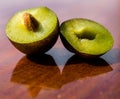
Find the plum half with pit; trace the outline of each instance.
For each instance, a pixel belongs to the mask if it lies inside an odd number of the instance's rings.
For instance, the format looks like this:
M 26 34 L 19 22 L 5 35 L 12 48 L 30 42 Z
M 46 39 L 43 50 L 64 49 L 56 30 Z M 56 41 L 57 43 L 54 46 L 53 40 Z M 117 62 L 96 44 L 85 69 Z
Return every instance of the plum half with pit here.
M 6 28 L 6 34 L 9 39 L 16 48 L 20 51 L 26 54 L 42 54 L 51 49 L 57 40 L 59 32 L 59 22 L 56 14 L 50 9 L 44 6 L 41 6 L 41 7 L 25 9 L 25 10 L 17 12 L 16 14 L 12 16 L 12 17 L 8 22 Z

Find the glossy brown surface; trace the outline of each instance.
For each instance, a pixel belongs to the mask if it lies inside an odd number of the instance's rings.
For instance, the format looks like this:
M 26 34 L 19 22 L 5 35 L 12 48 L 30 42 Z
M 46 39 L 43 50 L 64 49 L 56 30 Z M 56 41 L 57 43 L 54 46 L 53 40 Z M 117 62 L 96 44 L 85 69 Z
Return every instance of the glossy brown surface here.
M 38 99 L 120 99 L 120 38 L 120 0 L 58 0 L 42 0 L 34 1 L 36 0 L 28 1 L 4 0 L 0 5 L 0 63 L 0 99 L 29 99 L 33 98 Z M 23 54 L 13 47 L 11 43 L 10 43 L 5 35 L 5 28 L 8 21 L 11 16 L 18 11 L 28 8 L 35 7 L 39 6 L 46 6 L 52 9 L 59 17 L 60 23 L 68 19 L 76 17 L 88 18 L 98 22 L 102 24 L 111 31 L 115 41 L 113 48 L 109 52 L 97 59 L 91 60 L 84 60 L 76 56 L 65 49 L 59 39 L 53 48 L 44 55 L 36 57 L 30 57 Z

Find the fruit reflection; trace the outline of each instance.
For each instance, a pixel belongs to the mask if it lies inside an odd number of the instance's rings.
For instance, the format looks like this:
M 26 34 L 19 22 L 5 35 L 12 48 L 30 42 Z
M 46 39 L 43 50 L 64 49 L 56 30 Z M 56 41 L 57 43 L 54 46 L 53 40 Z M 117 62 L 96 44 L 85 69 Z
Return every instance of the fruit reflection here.
M 28 90 L 31 96 L 33 97 L 37 96 L 39 92 L 43 89 L 52 90 L 50 89 L 58 90 L 64 85 L 74 81 L 78 80 L 82 78 L 95 76 L 97 75 L 111 71 L 112 69 L 107 62 L 106 63 L 103 59 L 97 58 L 99 59 L 89 60 L 85 60 L 80 58 L 76 56 L 71 57 L 66 64 L 61 74 L 59 69 L 58 67 L 51 56 L 46 54 L 43 55 L 38 57 L 31 57 L 25 56 L 19 61 L 14 70 L 11 79 L 11 81 L 17 83 L 25 85 L 28 87 Z
M 62 75 L 62 79 L 64 82 L 64 84 L 75 80 L 82 79 L 82 78 L 95 76 L 105 73 L 112 71 L 112 69 L 108 63 L 104 60 L 102 58 L 88 59 L 80 58 L 79 56 L 75 55 L 71 57 L 66 64 L 65 68 L 63 70 Z
M 46 88 L 50 89 L 49 88 L 57 89 L 62 86 L 60 86 L 60 85 L 56 83 L 57 82 L 55 81 L 60 79 L 60 75 L 59 70 L 54 61 L 52 57 L 48 55 L 44 54 L 44 55 L 37 57 L 28 57 L 26 56 L 21 59 L 16 66 L 16 67 L 13 72 L 11 79 L 12 82 L 15 82 L 21 84 L 27 85 L 30 88 L 28 88 L 30 93 L 32 96 L 36 96 L 42 88 Z

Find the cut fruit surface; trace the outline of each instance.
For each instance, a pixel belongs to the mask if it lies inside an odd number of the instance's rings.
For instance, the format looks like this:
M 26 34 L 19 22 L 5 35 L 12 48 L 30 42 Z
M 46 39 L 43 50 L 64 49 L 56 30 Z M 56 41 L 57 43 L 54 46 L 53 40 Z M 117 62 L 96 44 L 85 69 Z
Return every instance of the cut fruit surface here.
M 29 54 L 29 53 L 33 53 L 40 50 L 45 50 L 42 52 L 49 50 L 54 44 L 55 43 L 58 36 L 58 30 L 59 24 L 57 16 L 52 10 L 46 7 L 42 6 L 43 7 L 33 8 L 27 9 L 19 12 L 14 15 L 9 21 L 6 27 L 6 34 L 9 39 L 15 47 L 24 53 Z
M 93 21 L 87 19 L 78 18 L 74 19 L 68 20 L 62 23 L 60 27 L 61 36 L 63 44 L 64 44 L 67 49 L 76 53 L 78 53 L 82 55 L 83 54 L 89 56 L 96 56 L 101 55 L 105 53 L 111 49 L 113 45 L 113 38 L 111 34 L 106 28 L 99 24 Z
M 56 27 L 57 23 L 57 19 L 56 15 L 47 8 L 45 7 L 41 7 L 39 8 L 34 8 L 28 9 L 24 11 L 19 12 L 12 17 L 9 22 L 7 26 L 7 30 L 6 31 L 9 38 L 13 41 L 21 43 L 28 43 L 44 39 L 45 38 L 53 32 Z M 37 30 L 38 31 L 31 32 L 33 31 L 28 31 L 25 26 L 24 23 L 23 16 L 24 12 L 25 14 L 26 12 L 31 14 L 31 15 L 35 17 L 35 19 L 39 22 L 39 26 Z

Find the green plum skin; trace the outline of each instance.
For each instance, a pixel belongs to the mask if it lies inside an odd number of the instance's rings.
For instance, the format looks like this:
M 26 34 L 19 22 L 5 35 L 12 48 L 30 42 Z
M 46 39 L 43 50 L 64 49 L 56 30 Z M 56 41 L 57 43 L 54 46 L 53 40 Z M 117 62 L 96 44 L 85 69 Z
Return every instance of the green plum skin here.
M 105 27 L 94 21 L 88 19 L 80 18 L 73 18 L 75 19 L 71 19 L 63 22 L 60 27 L 60 37 L 63 43 L 63 44 L 66 48 L 67 49 L 72 52 L 76 54 L 85 58 L 92 58 L 100 56 L 104 54 L 109 51 L 112 47 L 114 42 L 114 40 L 111 34 Z
M 46 38 L 40 41 L 32 42 L 34 43 L 25 44 L 21 43 L 17 43 L 9 39 L 10 41 L 14 46 L 16 48 L 20 51 L 25 54 L 32 55 L 38 55 L 39 53 L 39 55 L 43 54 L 52 48 L 56 42 L 58 38 L 58 25 L 55 30 L 56 31 L 53 31 L 52 35 L 50 35 Z

